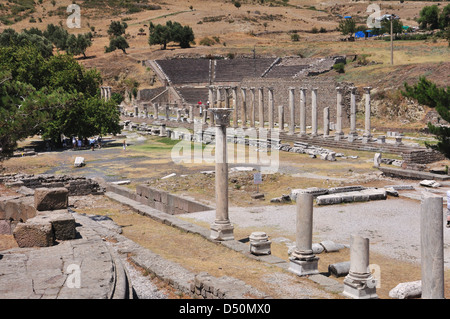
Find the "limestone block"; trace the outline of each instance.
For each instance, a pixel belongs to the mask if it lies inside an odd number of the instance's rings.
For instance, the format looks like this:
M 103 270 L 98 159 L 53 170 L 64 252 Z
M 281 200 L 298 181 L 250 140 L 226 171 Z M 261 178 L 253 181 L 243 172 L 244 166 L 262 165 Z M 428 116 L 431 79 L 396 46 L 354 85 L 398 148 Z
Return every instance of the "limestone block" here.
M 53 189 L 45 188 L 39 188 L 35 190 L 34 203 L 36 210 L 41 211 L 55 210 L 64 209 L 68 207 L 68 193 L 69 195 L 68 189 L 64 188 L 51 188 Z
M 321 195 L 316 198 L 316 204 L 319 205 L 329 205 L 342 203 L 342 196 L 336 195 Z
M 82 157 L 76 157 L 75 161 L 74 162 L 74 166 L 77 167 L 81 167 L 85 165 L 85 159 Z
M 48 247 L 53 245 L 53 241 L 54 235 L 52 227 L 50 223 L 46 221 L 38 220 L 40 219 L 35 220 L 33 218 L 24 223 L 18 223 L 13 232 L 13 235 L 17 243 L 20 248 L 33 247 Z
M 53 231 L 55 240 L 68 240 L 75 239 L 76 235 L 76 225 L 75 220 L 73 216 L 69 211 L 64 209 L 65 210 L 59 210 L 39 212 L 35 219 L 43 222 L 47 222 L 51 224 Z
M 399 284 L 389 292 L 389 296 L 392 298 L 401 299 L 418 298 L 420 297 L 422 293 L 421 284 L 421 280 L 418 281 L 402 283 Z
M 0 235 L 11 235 L 11 225 L 9 220 L 4 220 L 0 219 Z
M 343 262 L 332 264 L 329 265 L 328 268 L 329 273 L 336 277 L 342 277 L 348 275 L 348 274 L 350 270 L 350 261 L 345 261 L 347 262 Z

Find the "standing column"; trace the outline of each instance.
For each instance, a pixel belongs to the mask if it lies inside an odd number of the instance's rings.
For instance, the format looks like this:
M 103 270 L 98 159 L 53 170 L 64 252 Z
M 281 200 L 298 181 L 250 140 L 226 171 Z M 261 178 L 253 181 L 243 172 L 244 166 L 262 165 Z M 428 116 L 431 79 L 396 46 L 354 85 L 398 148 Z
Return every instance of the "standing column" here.
M 278 121 L 279 127 L 279 131 L 282 132 L 284 131 L 284 107 L 285 106 L 281 105 L 279 106 L 278 107 L 278 117 L 279 123 Z
M 370 119 L 371 113 L 371 97 L 370 95 L 371 87 L 366 87 L 364 88 L 365 92 L 365 131 L 363 137 L 363 141 L 366 142 L 370 141 L 371 137 L 372 137 L 371 132 L 371 117 Z
M 294 135 L 295 131 L 295 88 L 291 87 L 289 89 L 289 110 L 290 114 L 289 131 L 288 135 Z
M 154 119 L 158 120 L 158 116 L 159 110 L 158 111 L 159 106 L 158 103 L 154 103 Z
M 290 271 L 300 276 L 309 275 L 318 273 L 318 259 L 313 252 L 312 247 L 313 219 L 313 196 L 310 194 L 297 194 L 296 213 L 297 213 L 296 222 L 296 247 L 290 258 L 289 272 Z
M 273 88 L 268 88 L 269 104 L 269 129 L 272 130 L 274 129 L 274 101 Z
M 356 299 L 377 299 L 378 297 L 376 293 L 376 281 L 372 276 L 372 274 L 369 269 L 369 239 L 354 235 L 351 237 L 350 258 L 350 268 L 349 273 L 344 280 L 344 289 L 343 294 L 348 297 Z
M 350 136 L 354 137 L 358 135 L 356 129 L 356 87 L 351 87 L 350 90 L 351 94 L 350 111 L 350 129 L 349 136 Z
M 312 106 L 311 112 L 312 124 L 312 135 L 313 137 L 317 136 L 318 127 L 317 109 L 317 88 L 312 88 L 311 95 L 312 102 L 311 100 Z
M 342 129 L 342 93 L 343 89 L 341 87 L 337 87 L 336 89 L 337 93 L 337 104 L 336 121 L 336 125 L 335 140 L 339 141 L 343 134 Z
M 443 245 L 444 241 L 443 232 L 443 198 L 426 192 L 421 199 L 420 218 L 421 253 L 421 271 L 422 293 L 422 299 L 444 299 L 444 256 Z
M 300 90 L 300 132 L 299 136 L 302 137 L 302 136 L 306 136 L 306 88 L 301 87 Z
M 191 105 L 189 107 L 189 121 L 190 123 L 194 123 L 194 107 L 195 106 Z
M 230 101 L 229 92 L 230 88 L 229 87 L 225 87 L 224 89 L 225 93 L 224 91 L 225 97 L 225 108 L 230 108 Z
M 242 100 L 241 107 L 242 105 L 241 112 L 242 112 L 241 115 L 242 120 L 241 125 L 242 128 L 245 129 L 247 128 L 247 112 L 246 95 L 247 97 L 246 90 L 248 89 L 244 88 L 241 88 Z
M 111 94 L 112 96 L 111 90 L 112 88 L 111 87 L 107 87 L 107 100 L 108 102 L 111 98 Z
M 216 218 L 214 222 L 211 226 L 211 233 L 210 237 L 215 240 L 223 241 L 226 240 L 233 240 L 234 238 L 233 232 L 234 228 L 230 223 L 228 211 L 228 173 L 227 150 L 227 144 L 226 129 L 230 122 L 230 116 L 233 109 L 217 108 L 213 108 L 209 110 L 214 114 L 216 131 L 215 142 L 215 188 L 216 210 Z
M 170 112 L 169 105 L 165 105 L 165 117 L 166 121 L 169 121 L 170 117 L 169 110 Z
M 238 128 L 238 102 L 237 87 L 232 87 L 233 101 L 234 112 L 233 115 L 233 128 Z
M 222 108 L 221 93 L 221 89 L 220 87 L 216 87 L 215 89 L 216 93 L 216 107 L 218 108 Z
M 250 87 L 251 97 L 251 108 L 250 115 L 251 113 L 250 120 L 250 126 L 252 129 L 255 128 L 256 114 L 256 102 L 255 89 L 253 86 L 251 89 Z
M 329 130 L 330 116 L 329 107 L 325 107 L 323 111 L 323 137 L 326 138 L 329 136 Z
M 259 89 L 258 87 L 259 95 L 259 106 L 258 111 L 259 121 L 259 125 L 260 129 L 264 129 L 264 91 L 262 87 L 260 87 Z
M 214 99 L 214 88 L 213 86 L 209 86 L 208 89 L 209 90 L 208 93 L 209 106 L 210 108 L 214 108 L 215 104 Z

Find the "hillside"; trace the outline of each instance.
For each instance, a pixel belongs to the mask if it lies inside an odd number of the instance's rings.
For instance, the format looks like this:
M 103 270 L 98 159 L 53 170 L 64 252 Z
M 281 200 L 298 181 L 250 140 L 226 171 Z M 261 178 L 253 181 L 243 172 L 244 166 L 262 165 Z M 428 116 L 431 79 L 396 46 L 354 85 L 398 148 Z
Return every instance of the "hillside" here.
M 277 1 L 263 0 L 254 1 L 242 0 L 239 8 L 230 0 L 190 0 L 186 1 L 164 0 L 143 0 L 139 1 L 117 0 L 30 0 L 12 0 L 0 6 L 2 17 L 0 24 L 0 32 L 9 27 L 19 30 L 34 27 L 43 29 L 50 23 L 65 25 L 68 15 L 66 7 L 73 2 L 81 7 L 81 29 L 69 29 L 69 33 L 84 33 L 90 31 L 94 33 L 93 45 L 87 51 L 88 58 L 78 60 L 88 67 L 100 69 L 106 84 L 119 88 L 127 78 L 138 82 L 140 88 L 153 88 L 162 84 L 152 81 L 156 78 L 152 72 L 141 65 L 141 60 L 180 56 L 234 55 L 283 56 L 321 57 L 342 54 L 355 55 L 367 62 L 362 64 L 357 61 L 347 64 L 345 74 L 335 74 L 340 80 L 351 81 L 359 86 L 368 85 L 380 89 L 401 87 L 404 81 L 414 83 L 421 74 L 441 85 L 449 85 L 450 55 L 447 40 L 395 41 L 394 66 L 390 65 L 390 45 L 388 41 L 370 39 L 351 42 L 339 41 L 343 37 L 336 29 L 342 16 L 350 15 L 362 26 L 371 12 L 367 12 L 368 2 L 340 0 L 336 1 L 302 0 Z M 190 26 L 194 31 L 196 44 L 186 50 L 170 44 L 166 50 L 161 50 L 160 45 L 148 46 L 148 23 L 163 24 L 169 20 Z M 417 19 L 422 6 L 434 4 L 443 6 L 449 2 L 395 1 L 380 1 L 381 14 L 392 13 L 399 15 L 404 25 L 417 26 Z M 106 31 L 111 20 L 121 20 L 128 24 L 127 37 L 130 47 L 125 54 L 121 52 L 104 53 L 104 48 L 109 42 Z M 198 44 L 204 37 L 215 38 L 215 45 L 207 46 Z M 292 41 L 291 36 L 294 31 L 299 35 L 299 41 Z M 142 27 L 146 35 L 137 35 Z

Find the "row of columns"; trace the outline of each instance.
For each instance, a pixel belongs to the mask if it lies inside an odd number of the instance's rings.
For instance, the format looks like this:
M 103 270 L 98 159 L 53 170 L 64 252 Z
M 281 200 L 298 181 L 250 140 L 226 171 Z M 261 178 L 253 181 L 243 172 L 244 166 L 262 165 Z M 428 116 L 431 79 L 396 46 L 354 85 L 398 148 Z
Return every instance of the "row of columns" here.
M 233 115 L 233 127 L 238 128 L 239 116 L 241 121 L 240 127 L 246 129 L 249 122 L 250 128 L 256 128 L 256 110 L 258 101 L 258 113 L 259 129 L 265 128 L 264 97 L 264 88 L 226 87 L 215 87 L 209 86 L 209 95 L 210 107 L 224 108 L 230 108 L 230 89 L 233 102 L 233 107 L 236 111 Z M 306 107 L 306 99 L 307 89 L 300 86 L 300 96 L 299 111 L 297 111 L 295 95 L 295 87 L 288 88 L 288 100 L 289 120 L 287 133 L 290 135 L 295 135 L 297 112 L 299 113 L 299 123 L 300 131 L 298 136 L 303 137 L 307 135 Z M 337 86 L 336 122 L 335 139 L 339 140 L 344 136 L 343 129 L 343 88 Z M 319 88 L 311 88 L 311 136 L 318 136 L 318 109 L 317 105 L 318 99 L 317 93 Z M 350 131 L 348 135 L 350 142 L 357 136 L 356 123 L 356 87 L 351 87 L 350 112 Z M 371 122 L 370 118 L 371 106 L 370 87 L 365 87 L 365 127 L 363 136 L 363 140 L 369 141 L 371 137 Z M 272 130 L 275 129 L 275 112 L 274 89 L 268 86 L 268 129 Z M 325 107 L 323 113 L 323 137 L 329 137 L 330 115 L 330 107 Z M 285 131 L 284 127 L 285 123 L 284 118 L 285 112 L 284 105 L 278 106 L 278 130 Z M 250 91 L 250 106 L 247 105 L 247 92 Z M 226 91 L 223 105 L 221 90 Z M 210 117 L 210 125 L 214 125 L 213 117 Z M 246 117 L 250 113 L 250 119 Z M 240 95 L 237 93 L 240 89 Z
M 99 89 L 101 89 L 101 98 L 105 100 L 105 101 L 109 101 L 111 98 L 111 90 L 112 88 L 108 86 L 103 86 Z

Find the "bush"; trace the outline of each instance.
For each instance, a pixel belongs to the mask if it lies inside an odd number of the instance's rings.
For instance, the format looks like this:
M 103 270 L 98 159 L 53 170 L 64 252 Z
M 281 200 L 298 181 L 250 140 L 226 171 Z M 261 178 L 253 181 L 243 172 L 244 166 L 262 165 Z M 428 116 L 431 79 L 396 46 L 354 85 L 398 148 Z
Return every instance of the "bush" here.
M 300 40 L 300 36 L 296 33 L 293 33 L 291 36 L 291 40 L 294 42 L 298 42 Z
M 202 45 L 207 46 L 211 46 L 215 44 L 217 42 L 212 39 L 208 37 L 204 37 L 204 38 L 200 40 L 199 44 Z
M 339 73 L 345 73 L 345 64 L 343 63 L 338 63 L 334 65 L 333 68 L 335 70 Z

